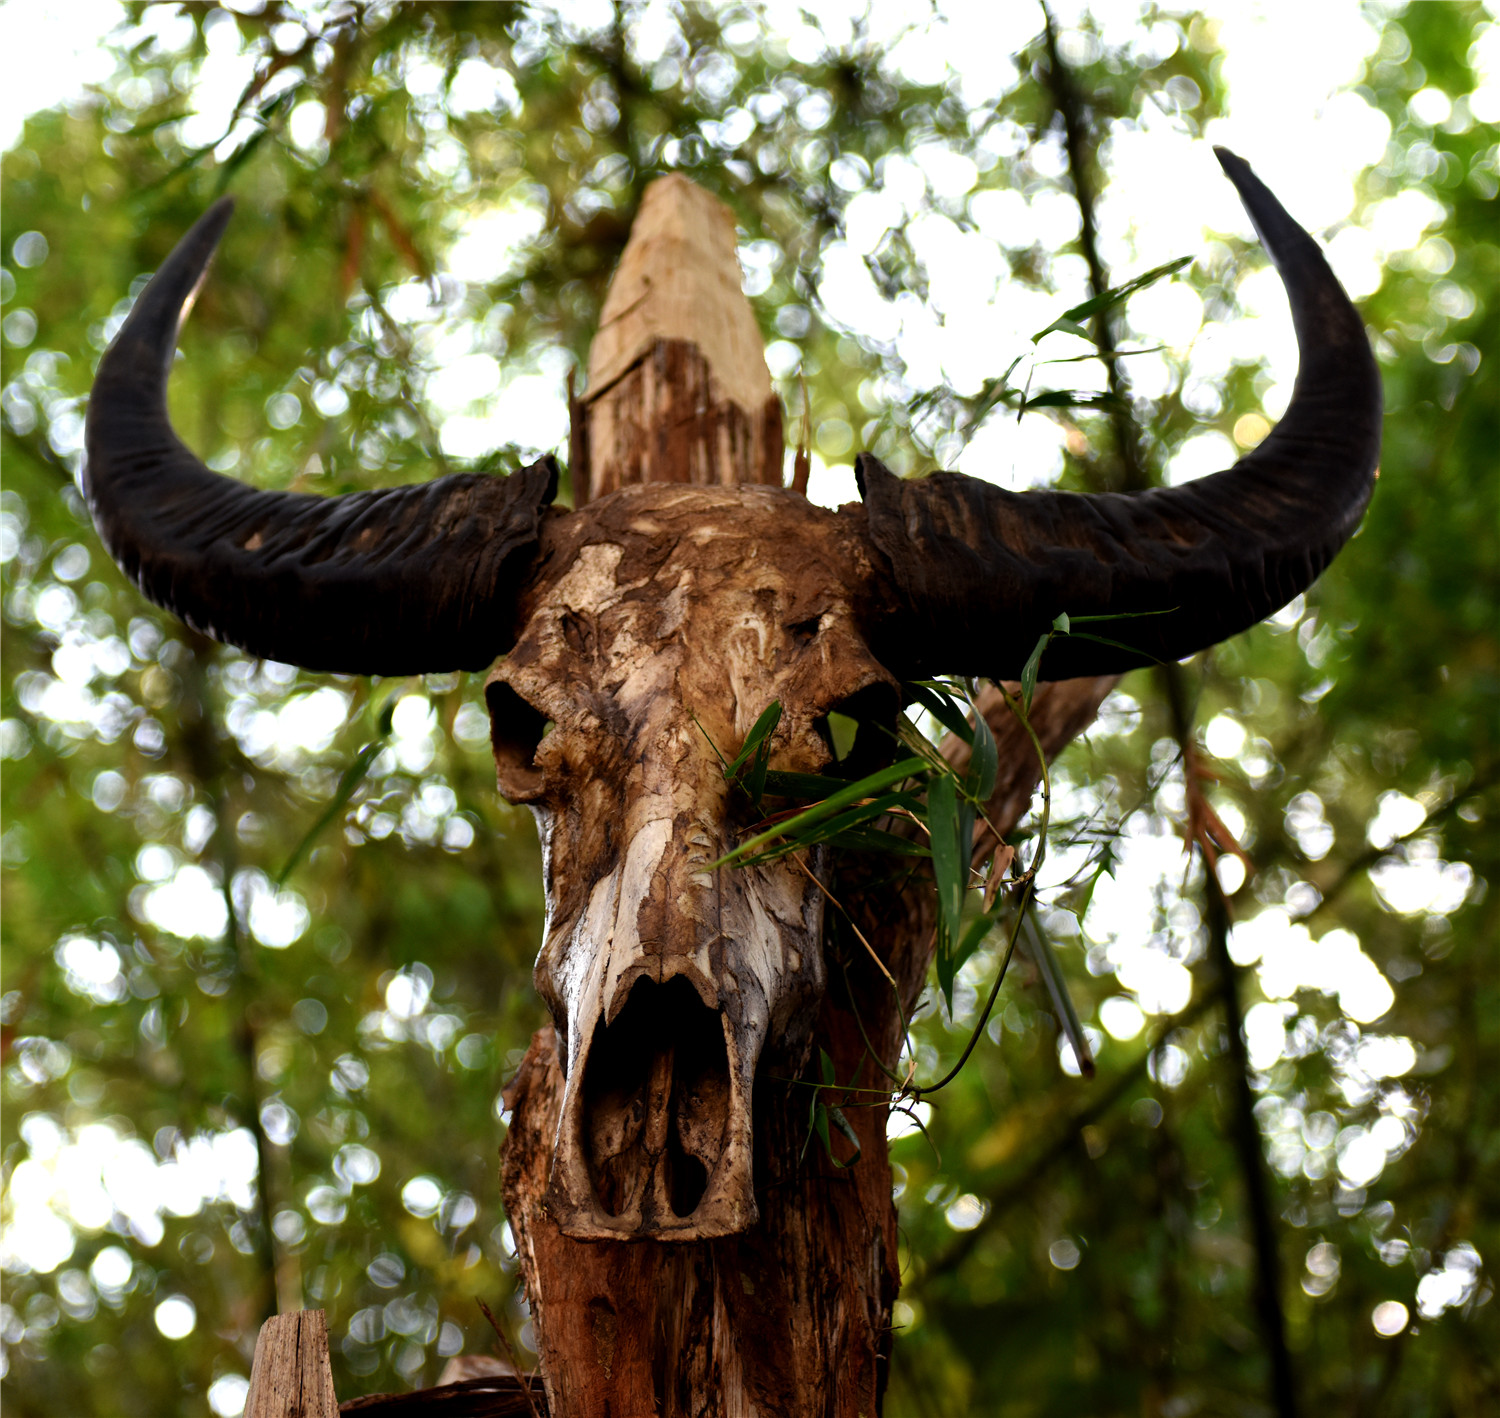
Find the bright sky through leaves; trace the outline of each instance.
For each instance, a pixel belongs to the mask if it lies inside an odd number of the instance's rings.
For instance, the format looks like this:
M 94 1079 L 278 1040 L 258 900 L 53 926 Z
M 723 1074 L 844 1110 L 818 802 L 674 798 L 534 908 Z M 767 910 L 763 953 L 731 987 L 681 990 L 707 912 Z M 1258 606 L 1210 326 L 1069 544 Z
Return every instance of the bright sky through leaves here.
M 1154 87 L 1105 144 L 1100 246 L 1115 282 L 1185 254 L 1199 264 L 1130 298 L 1125 314 L 1126 367 L 1135 394 L 1187 413 L 1160 444 L 1168 482 L 1218 469 L 1260 440 L 1286 403 L 1296 360 L 1284 294 L 1252 235 L 1210 144 L 1239 150 L 1318 239 L 1381 335 L 1396 448 L 1367 530 L 1329 579 L 1204 669 L 1203 745 L 1227 770 L 1214 805 L 1257 862 L 1230 940 L 1249 989 L 1245 1025 L 1261 1129 L 1298 1247 L 1287 1288 L 1328 1326 L 1335 1297 L 1362 1285 L 1357 1342 L 1428 1343 L 1485 1303 L 1487 1242 L 1464 1213 L 1436 1228 L 1390 1188 L 1416 1175 L 1434 1196 L 1462 1188 L 1463 1137 L 1447 1115 L 1486 1116 L 1452 1080 L 1474 1061 L 1448 1032 L 1485 982 L 1458 983 L 1466 931 L 1489 887 L 1449 799 L 1483 757 L 1480 729 L 1443 727 L 1495 623 L 1469 537 L 1493 504 L 1465 502 L 1454 400 L 1481 363 L 1470 323 L 1496 296 L 1455 217 L 1463 183 L 1443 185 L 1444 148 L 1500 124 L 1500 25 L 1478 21 L 1462 48 L 1475 82 L 1463 93 L 1435 58 L 1396 111 L 1373 71 L 1410 72 L 1411 37 L 1445 7 L 1290 1 L 1208 6 L 1186 31 L 1199 56 L 1221 53 L 1222 116 L 1182 74 Z M 173 1354 L 219 1343 L 226 1323 L 194 1285 L 196 1217 L 252 1215 L 258 1170 L 249 1118 L 278 1146 L 328 1154 L 275 1216 L 287 1254 L 357 1229 L 387 1190 L 391 1250 L 434 1243 L 403 1279 L 368 1256 L 355 1267 L 363 1297 L 345 1322 L 357 1360 L 419 1375 L 424 1342 L 455 1353 L 457 1324 L 391 1307 L 442 1268 L 472 1277 L 480 1210 L 486 1255 L 506 1255 L 490 1193 L 357 1128 L 398 1066 L 451 1072 L 476 1100 L 486 1147 L 504 1053 L 490 979 L 464 1003 L 438 959 L 440 945 L 493 913 L 514 929 L 508 836 L 527 830 L 493 801 L 481 700 L 458 680 L 405 685 L 365 784 L 327 833 L 341 873 L 295 872 L 280 890 L 282 814 L 301 831 L 375 722 L 366 687 L 226 655 L 217 664 L 231 749 L 271 792 L 224 825 L 174 753 L 172 630 L 118 590 L 93 536 L 17 475 L 11 433 L 77 467 L 89 338 L 58 335 L 63 307 L 11 299 L 37 272 L 90 274 L 97 253 L 13 225 L 23 203 L 6 197 L 7 470 L 0 559 L 24 584 L 7 597 L 8 702 L 0 734 L 9 783 L 60 783 L 6 820 L 7 865 L 23 876 L 49 855 L 82 876 L 80 840 L 109 842 L 111 900 L 28 943 L 47 982 L 78 1016 L 64 1027 L 25 1025 L 7 1074 L 15 1085 L 2 1263 L 37 1299 L 0 1317 L 30 1347 L 128 1312 Z M 829 505 L 855 496 L 849 466 L 877 412 L 940 385 L 972 395 L 1087 289 L 1062 144 L 1044 135 L 1025 159 L 1032 192 L 999 179 L 1031 137 L 1007 119 L 974 144 L 934 139 L 829 163 L 843 234 L 817 250 L 817 302 L 792 300 L 776 243 L 744 239 L 745 288 L 771 312 L 770 362 L 790 411 L 801 409 L 797 370 L 821 329 L 854 333 L 889 356 L 847 370 L 870 389 L 814 420 L 813 495 Z M 1055 843 L 1043 888 L 1105 1069 L 1139 1054 L 1203 984 L 1202 929 L 1178 825 L 1185 794 L 1148 685 L 1116 694 L 1058 779 L 1059 819 L 1117 812 L 1114 866 L 1083 906 L 1074 874 L 1094 860 L 1097 837 Z M 446 205 L 423 236 L 451 280 L 439 294 L 398 262 L 379 290 L 392 319 L 415 335 L 407 370 L 439 452 L 462 461 L 517 447 L 565 452 L 568 350 L 555 330 L 510 356 L 497 348 L 486 302 L 454 298 L 520 270 L 545 230 L 539 187 L 498 185 L 506 196 Z M 87 1050 L 130 1011 L 142 1060 L 166 1070 L 177 1046 L 172 1001 L 138 994 L 157 969 L 182 968 L 195 1023 L 234 998 L 218 948 L 233 907 L 259 971 L 302 973 L 257 1064 L 265 1108 L 142 1132 Z M 1015 1285 L 1025 1241 L 994 1198 L 1082 1093 L 1013 1091 L 995 1075 L 921 1120 L 944 1138 L 945 1171 L 907 1118 L 892 1118 L 914 1255 L 968 1236 L 985 1262 L 976 1287 Z M 1181 1236 L 1205 1287 L 1236 1285 L 1234 1185 L 1204 1184 L 1200 1128 L 1218 1066 L 1212 1026 L 1179 1029 L 1142 1066 L 1156 1094 L 1121 1106 L 1153 1168 L 1181 1167 Z M 0 147 L 12 148 L 27 114 L 112 83 L 122 123 L 163 97 L 101 45 L 124 11 L 110 0 L 0 4 Z M 1039 28 L 1033 7 L 960 3 L 914 23 L 910 0 L 880 0 L 868 23 L 893 68 L 914 83 L 952 79 L 968 113 L 1027 83 L 1010 59 Z M 937 416 L 904 431 L 921 467 L 936 462 L 1016 488 L 1052 482 L 1083 447 L 1078 423 L 997 409 L 966 444 Z M 436 192 L 465 156 L 445 119 L 521 111 L 516 81 L 479 57 L 463 59 L 446 91 L 442 64 L 408 54 L 399 79 L 421 119 L 410 183 Z M 359 413 L 360 386 L 325 369 L 256 394 L 253 426 L 201 451 L 238 476 L 261 433 L 278 457 Z M 179 140 L 241 152 L 253 126 L 230 119 L 253 63 L 228 10 L 211 20 Z M 1048 1283 L 1103 1291 L 1085 1169 L 1041 1181 L 1049 1205 L 1025 1212 Z M 1178 40 L 1134 6 L 1093 5 L 1098 40 L 1078 31 L 1083 6 L 1054 4 L 1064 62 L 1085 69 L 1104 48 L 1147 70 Z M 1018 1079 L 1040 1054 L 1071 1089 L 1077 1061 L 1035 1022 L 1022 983 L 990 1038 Z M 763 8 L 794 63 L 812 63 L 866 6 L 819 4 L 820 36 L 791 2 Z M 1077 336 L 1054 332 L 1036 349 L 1031 388 L 1103 387 L 1104 370 Z M 276 162 L 305 184 L 328 158 L 323 104 L 299 93 Z M 950 1344 L 941 1280 L 902 1299 L 908 1342 Z M 899 225 L 925 283 L 888 300 L 872 267 Z M 227 1345 L 193 1402 L 227 1418 L 244 1404 Z M 381 474 L 390 442 L 370 453 L 314 452 L 302 476 Z M 142 8 L 137 33 L 175 51 L 194 31 L 170 4 Z M 958 975 L 954 1016 L 971 1019 L 997 961 L 986 947 Z M 631 41 L 647 65 L 673 38 L 668 12 L 646 9 Z M 816 91 L 795 107 L 812 144 L 844 121 Z M 1127 1142 L 1105 1128 L 1069 1155 L 1119 1167 Z M 1012 279 L 1018 250 L 1057 254 L 1038 279 Z M 926 1019 L 915 1034 L 924 1073 L 947 1041 Z M 714 119 L 737 142 L 762 95 Z M 87 817 L 86 832 L 52 828 L 61 794 Z M 214 854 L 231 827 L 245 859 L 225 869 Z M 429 890 L 417 885 L 417 859 L 454 870 Z M 742 58 L 760 43 L 753 24 L 724 37 Z M 577 4 L 569 23 L 608 22 L 610 6 Z M 353 981 L 349 1007 L 308 979 Z M 1341 1201 L 1293 1220 L 1319 1186 Z M 1387 698 L 1408 706 L 1403 728 L 1379 719 Z M 1081 1346 L 1067 1373 L 1112 1360 Z M 1402 470 L 1438 448 L 1419 488 Z M 1244 869 L 1226 856 L 1220 878 L 1233 895 Z M 271 38 L 286 53 L 306 32 L 291 24 Z M 1304 1342 L 1343 1352 L 1305 1318 Z M 1380 537 L 1379 580 L 1358 569 Z M 1437 1176 L 1451 1139 L 1459 1179 Z M 219 1253 L 252 1254 L 244 1228 Z M 1364 853 L 1356 885 L 1329 888 Z M 1436 524 L 1437 484 L 1454 512 Z

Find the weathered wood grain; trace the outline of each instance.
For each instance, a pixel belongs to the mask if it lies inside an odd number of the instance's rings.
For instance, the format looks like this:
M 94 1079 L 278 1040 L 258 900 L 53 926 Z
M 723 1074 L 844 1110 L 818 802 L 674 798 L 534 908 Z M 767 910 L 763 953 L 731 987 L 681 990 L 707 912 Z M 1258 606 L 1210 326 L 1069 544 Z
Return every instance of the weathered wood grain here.
M 566 1418 L 784 1415 L 788 1418 L 876 1418 L 886 1386 L 899 1273 L 881 1070 L 899 1057 L 902 1021 L 926 980 L 934 939 L 934 897 L 926 875 L 891 877 L 889 860 L 845 860 L 836 879 L 818 856 L 779 864 L 823 915 L 821 938 L 737 923 L 727 905 L 742 874 L 704 871 L 741 823 L 704 734 L 733 751 L 773 697 L 784 707 L 772 765 L 815 772 L 817 720 L 861 690 L 896 699 L 899 686 L 871 652 L 866 633 L 887 607 L 859 516 L 818 510 L 781 484 L 780 409 L 728 396 L 727 387 L 770 389 L 745 376 L 742 348 L 727 358 L 740 372 L 720 374 L 721 323 L 748 315 L 722 221 L 717 247 L 680 236 L 704 204 L 674 182 L 622 265 L 622 296 L 606 305 L 608 338 L 573 417 L 574 517 L 552 522 L 520 616 L 527 628 L 488 688 L 502 792 L 537 809 L 547 847 L 549 924 L 537 981 L 572 1041 L 542 1029 L 506 1092 L 511 1115 L 501 1183 L 527 1292 L 551 1413 Z M 663 1182 L 664 1204 L 636 1204 L 666 1154 L 649 1136 L 673 1075 L 673 1018 L 664 1014 L 646 1045 L 666 1061 L 647 1087 L 588 1092 L 587 1067 L 635 971 L 687 975 L 699 952 L 721 962 L 695 984 L 746 1038 L 755 1033 L 726 1003 L 721 971 L 749 985 L 763 1012 L 813 964 L 821 990 L 795 1027 L 802 1049 L 741 1070 L 729 1118 L 754 1155 L 730 1206 L 712 1194 L 688 1217 Z M 1000 746 L 1001 770 L 989 817 L 1003 834 L 1026 812 L 1041 767 L 1031 740 L 993 693 L 980 703 Z M 808 1140 L 810 1096 L 802 1071 L 808 1039 L 831 1057 L 842 1091 L 833 1095 L 859 1140 L 858 1162 L 842 1167 Z M 1111 679 L 1041 686 L 1030 720 L 1049 759 L 1089 722 Z M 714 279 L 677 279 L 692 252 L 722 262 Z M 640 1136 L 638 1165 L 612 1169 L 619 1139 Z M 835 894 L 881 963 L 842 925 Z M 626 870 L 650 838 L 649 869 Z M 695 489 L 631 487 L 636 483 L 695 483 Z M 837 1162 L 851 1162 L 854 1149 L 837 1137 Z
M 335 1418 L 339 1410 L 332 1381 L 325 1311 L 316 1309 L 275 1316 L 265 1322 L 258 1338 L 243 1418 Z
M 733 216 L 726 204 L 676 174 L 648 186 L 604 307 L 589 361 L 587 392 L 575 403 L 570 460 L 576 506 L 638 482 L 687 482 L 699 485 L 782 485 L 784 443 L 781 405 L 773 393 L 756 318 L 743 292 Z

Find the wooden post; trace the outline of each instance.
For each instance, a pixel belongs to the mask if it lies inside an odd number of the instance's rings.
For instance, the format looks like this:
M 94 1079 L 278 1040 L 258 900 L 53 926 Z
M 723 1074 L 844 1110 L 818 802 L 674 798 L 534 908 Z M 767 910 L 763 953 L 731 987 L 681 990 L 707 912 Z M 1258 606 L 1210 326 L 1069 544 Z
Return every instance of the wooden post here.
M 754 1088 L 755 1185 L 761 1220 L 746 1233 L 704 1242 L 582 1241 L 564 1236 L 545 1205 L 564 1084 L 553 1030 L 540 1030 L 506 1096 L 513 1115 L 501 1166 L 505 1205 L 516 1238 L 551 1412 L 560 1418 L 763 1414 L 875 1418 L 886 1386 L 899 1272 L 884 1105 L 870 1106 L 869 1091 L 839 1098 L 859 1140 L 859 1161 L 841 1168 L 808 1142 L 808 1094 L 784 1081 L 761 1077 Z M 580 505 L 632 483 L 655 481 L 724 485 L 782 483 L 781 413 L 770 387 L 753 315 L 742 293 L 730 214 L 722 204 L 677 176 L 649 188 L 606 306 L 584 396 L 574 403 L 572 450 L 575 498 Z M 860 1024 L 888 1065 L 900 1054 L 901 1024 L 888 978 L 862 950 L 837 959 L 829 942 L 829 986 L 815 1030 L 815 1043 L 833 1058 L 837 1079 L 851 1089 L 880 1090 L 885 1080 L 868 1056 Z M 846 873 L 839 888 L 910 1009 L 925 981 L 934 936 L 931 887 L 861 886 Z M 1003 763 L 991 819 L 1005 832 L 1024 811 L 1039 771 L 1034 748 L 997 699 L 993 719 Z M 1030 716 L 1048 754 L 1054 753 L 1089 721 L 1112 680 L 1043 687 Z M 838 1140 L 841 1162 L 853 1151 Z
M 243 1418 L 336 1418 L 339 1411 L 331 1374 L 325 1311 L 316 1309 L 275 1316 L 265 1322 L 258 1337 Z
M 571 465 L 576 506 L 632 483 L 685 482 L 701 485 L 783 484 L 782 408 L 771 387 L 759 325 L 742 291 L 733 215 L 723 203 L 679 175 L 659 179 L 647 189 L 601 315 L 601 325 L 591 350 L 586 391 L 574 408 Z

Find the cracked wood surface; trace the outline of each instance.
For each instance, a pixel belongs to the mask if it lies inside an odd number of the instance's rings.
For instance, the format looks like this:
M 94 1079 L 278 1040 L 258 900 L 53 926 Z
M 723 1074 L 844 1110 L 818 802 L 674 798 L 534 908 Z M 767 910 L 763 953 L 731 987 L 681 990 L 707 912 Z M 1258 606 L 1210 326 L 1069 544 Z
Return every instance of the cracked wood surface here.
M 339 1410 L 332 1381 L 325 1311 L 316 1309 L 275 1316 L 265 1322 L 258 1337 L 243 1418 L 336 1418 Z
M 513 1117 L 503 1156 L 502 1186 L 526 1282 L 552 1412 L 560 1415 L 699 1414 L 874 1416 L 884 1393 L 892 1342 L 890 1312 L 899 1288 L 896 1224 L 885 1135 L 887 1109 L 852 1091 L 841 1100 L 863 1148 L 856 1166 L 838 1170 L 816 1146 L 806 1148 L 808 1092 L 775 1079 L 764 1079 L 754 1111 L 755 1184 L 761 1220 L 743 1234 L 698 1243 L 586 1243 L 566 1238 L 546 1206 L 552 1152 L 565 1092 L 554 1032 L 540 1030 L 506 1095 Z M 812 1036 L 834 1059 L 837 1078 L 851 1089 L 883 1086 L 881 1076 L 868 1060 L 854 1010 L 890 1066 L 895 1062 L 902 1032 L 889 987 L 862 949 L 829 955 L 830 980 Z M 925 876 L 900 891 L 849 882 L 848 907 L 900 985 L 909 1009 L 927 978 L 934 932 L 933 896 Z M 1000 749 L 1001 775 L 990 817 L 1004 834 L 1024 815 L 1039 774 L 1035 750 L 996 693 L 982 702 Z M 1030 720 L 1050 759 L 1089 721 L 1115 681 L 1105 678 L 1043 685 L 1037 689 Z
M 814 721 L 860 689 L 900 692 L 862 637 L 859 597 L 883 594 L 854 521 L 781 489 L 782 417 L 744 338 L 725 356 L 724 332 L 754 329 L 741 293 L 728 215 L 675 178 L 650 189 L 607 308 L 587 394 L 573 405 L 574 512 L 543 527 L 544 559 L 522 609 L 523 636 L 488 688 L 501 792 L 538 808 L 548 869 L 548 926 L 537 978 L 563 1031 L 540 1030 L 506 1093 L 511 1122 L 502 1158 L 502 1188 L 526 1290 L 552 1414 L 875 1418 L 886 1387 L 899 1274 L 884 1104 L 859 1091 L 835 1096 L 860 1141 L 858 1164 L 840 1169 L 807 1140 L 810 1093 L 797 1083 L 809 1044 L 827 1050 L 846 1089 L 885 1087 L 861 1037 L 861 1023 L 887 1065 L 899 1053 L 901 1022 L 889 981 L 845 930 L 830 930 L 829 891 L 845 904 L 897 983 L 908 1013 L 927 976 L 935 932 L 930 878 L 889 879 L 889 863 L 847 860 L 837 883 L 823 859 L 781 863 L 773 892 L 795 905 L 715 936 L 694 901 L 746 889 L 747 872 L 703 872 L 736 822 L 708 736 L 734 749 L 772 697 L 786 705 L 772 765 L 814 771 L 828 760 Z M 716 1213 L 711 1179 L 698 1239 L 601 1239 L 622 1216 L 634 1228 L 686 1204 L 663 1171 L 664 1139 L 675 1125 L 688 1153 L 703 1130 L 673 1091 L 705 1095 L 680 1069 L 675 1020 L 718 1008 L 725 1024 L 730 1126 L 711 1140 L 737 1144 L 736 1186 Z M 1034 747 L 995 694 L 981 702 L 996 735 L 1002 765 L 990 816 L 1003 834 L 1025 813 L 1039 771 Z M 1049 758 L 1090 721 L 1112 679 L 1041 686 L 1031 718 Z M 599 1042 L 630 1013 L 629 975 L 692 985 L 635 1030 L 638 1078 L 624 1091 L 609 1088 L 621 1065 Z M 775 1014 L 792 1047 L 759 1051 Z M 684 262 L 718 261 L 717 271 L 680 280 Z M 596 1050 L 603 1087 L 587 1086 L 589 1050 Z
M 656 180 L 647 188 L 601 314 L 601 325 L 591 348 L 587 391 L 574 406 L 570 461 L 576 506 L 635 483 L 671 481 L 701 485 L 782 484 L 784 444 L 781 407 L 772 389 L 756 317 L 742 291 L 733 214 L 724 203 L 678 174 Z

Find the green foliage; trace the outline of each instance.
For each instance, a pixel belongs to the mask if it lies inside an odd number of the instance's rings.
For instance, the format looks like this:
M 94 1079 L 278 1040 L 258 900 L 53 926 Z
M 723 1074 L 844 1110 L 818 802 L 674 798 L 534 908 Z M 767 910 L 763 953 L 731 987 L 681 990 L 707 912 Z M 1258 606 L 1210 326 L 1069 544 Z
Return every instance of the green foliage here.
M 996 241 L 1001 280 L 1129 350 L 1161 345 L 1138 301 L 1081 312 L 1080 253 L 986 226 L 986 196 L 1068 203 L 1075 189 L 1039 44 L 981 101 L 847 30 L 790 55 L 755 10 L 668 6 L 660 50 L 646 54 L 635 4 L 596 30 L 561 6 L 384 4 L 334 23 L 277 1 L 255 12 L 133 5 L 113 78 L 69 108 L 35 115 L 3 162 L 3 628 L 3 1138 L 8 1224 L 3 1330 L 8 1407 L 18 1413 L 193 1414 L 231 1405 L 261 1318 L 277 1301 L 328 1309 L 340 1396 L 433 1382 L 451 1347 L 490 1349 L 476 1296 L 529 1341 L 498 1196 L 499 1090 L 543 1016 L 528 980 L 543 909 L 530 819 L 495 798 L 478 677 L 437 676 L 392 686 L 304 674 L 211 645 L 145 604 L 98 547 L 76 486 L 88 379 L 128 296 L 219 190 L 235 192 L 239 210 L 185 335 L 170 397 L 181 434 L 217 468 L 271 487 L 327 493 L 413 481 L 455 467 L 516 467 L 564 436 L 544 422 L 463 441 L 494 401 L 483 389 L 457 416 L 434 393 L 466 358 L 557 387 L 584 353 L 641 190 L 656 173 L 683 170 L 729 201 L 788 407 L 804 377 L 815 453 L 836 465 L 864 446 L 905 472 L 951 463 L 998 419 L 1026 340 L 952 388 L 829 308 L 828 266 L 850 250 L 893 310 L 932 308 L 931 224 Z M 1365 307 L 1387 382 L 1385 472 L 1361 533 L 1305 599 L 1190 667 L 1195 713 L 1221 772 L 1204 790 L 1256 863 L 1230 900 L 1284 1271 L 1282 1298 L 1306 1411 L 1476 1415 L 1497 1406 L 1500 1079 L 1500 634 L 1500 249 L 1493 234 L 1500 148 L 1472 110 L 1487 12 L 1466 3 L 1369 8 L 1378 39 L 1356 92 L 1390 122 L 1387 151 L 1359 180 L 1356 227 L 1416 198 L 1440 214 L 1387 259 Z M 1205 955 L 1201 867 L 1180 854 L 1188 785 L 1159 677 L 1132 675 L 1053 773 L 1050 842 L 1034 918 L 967 1067 L 894 1145 L 905 1270 L 888 1413 L 1258 1412 L 1266 1377 L 1220 1020 Z M 1188 347 L 1090 366 L 1110 397 L 1081 404 L 1071 377 L 1024 395 L 1064 436 L 1063 484 L 1096 490 L 1128 482 L 1132 425 L 1142 468 L 1158 469 L 1193 435 L 1233 436 L 1267 390 L 1260 365 L 1233 365 L 1205 394 Z M 1108 195 L 1112 138 L 1200 132 L 1226 104 L 1214 24 L 1155 6 L 1123 31 L 1097 6 L 1064 47 L 1091 132 L 1079 172 Z M 912 1020 L 912 1061 L 931 1079 L 975 1031 L 1010 942 L 959 896 L 964 814 L 993 770 L 979 741 L 942 817 L 946 999 Z M 1221 241 L 1175 278 L 1226 324 L 1260 255 Z M 197 75 L 226 50 L 253 59 L 224 134 L 194 131 Z M 753 746 L 737 771 L 754 795 L 808 799 L 817 789 L 785 779 Z M 856 197 L 911 187 L 863 251 L 850 246 Z M 872 845 L 862 798 L 794 828 Z M 820 1151 L 851 1162 L 822 1072 L 809 1108 Z M 968 162 L 969 187 L 922 177 L 933 151 Z M 1354 990 L 1377 967 L 1392 1002 L 1372 1018 Z M 966 737 L 961 713 L 921 685 L 914 701 Z M 1393 1301 L 1410 1321 L 1389 1338 L 1371 1323 Z M 880 810 L 917 808 L 896 777 Z M 1160 376 L 1150 398 L 1129 385 L 1149 360 Z M 1307 977 L 1276 994 L 1275 960 Z

